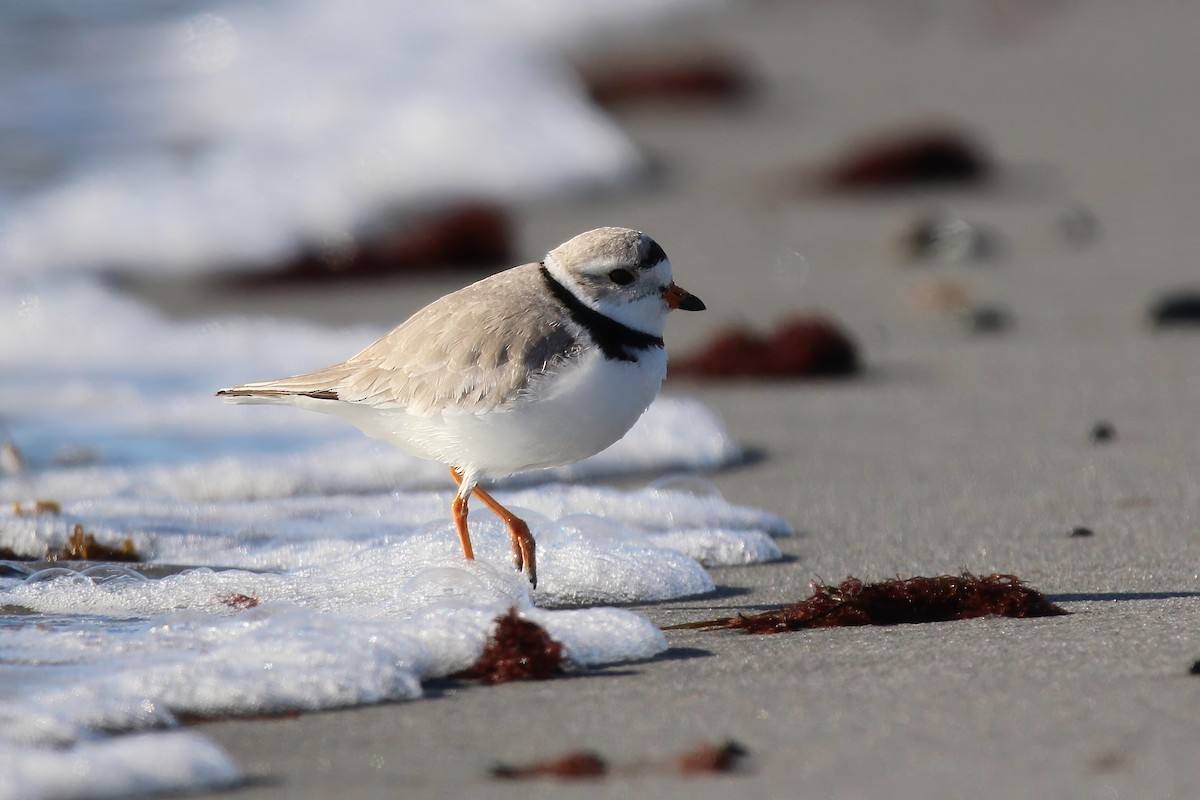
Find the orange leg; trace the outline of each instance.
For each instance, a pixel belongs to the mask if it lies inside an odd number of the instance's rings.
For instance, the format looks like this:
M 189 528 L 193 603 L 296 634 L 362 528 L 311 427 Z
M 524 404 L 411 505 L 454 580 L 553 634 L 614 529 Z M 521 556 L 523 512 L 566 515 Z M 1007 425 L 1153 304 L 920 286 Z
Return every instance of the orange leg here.
M 465 558 L 469 560 L 475 560 L 467 523 L 468 509 L 468 497 L 456 496 L 452 504 L 452 514 Z
M 488 508 L 498 515 L 508 528 L 514 556 L 514 563 L 517 569 L 527 572 L 532 586 L 536 589 L 536 544 L 526 522 L 504 507 L 482 488 L 475 487 L 472 492 L 480 498 Z M 470 543 L 466 531 L 466 497 L 456 497 L 453 507 L 456 524 L 459 528 L 460 539 L 464 542 L 464 550 L 469 552 Z M 457 484 L 462 485 L 462 474 L 451 466 L 450 471 Z M 462 509 L 462 521 L 459 525 L 459 505 Z
M 526 571 L 532 586 L 536 589 L 536 548 L 535 541 L 526 522 L 504 507 L 483 489 L 476 487 L 474 492 L 491 510 L 499 516 L 508 528 L 514 556 L 514 563 L 517 569 Z

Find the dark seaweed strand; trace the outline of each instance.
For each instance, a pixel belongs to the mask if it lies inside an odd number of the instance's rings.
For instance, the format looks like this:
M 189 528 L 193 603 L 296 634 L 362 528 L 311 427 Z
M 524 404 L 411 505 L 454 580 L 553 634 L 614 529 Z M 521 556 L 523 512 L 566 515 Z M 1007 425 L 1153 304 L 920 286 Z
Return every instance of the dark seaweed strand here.
M 573 320 L 587 331 L 592 340 L 600 347 L 605 357 L 611 360 L 637 362 L 637 354 L 633 351 L 655 347 L 662 348 L 664 344 L 663 338 L 638 331 L 598 312 L 582 303 L 575 295 L 552 276 L 543 264 L 540 272 L 552 294 L 564 305 Z

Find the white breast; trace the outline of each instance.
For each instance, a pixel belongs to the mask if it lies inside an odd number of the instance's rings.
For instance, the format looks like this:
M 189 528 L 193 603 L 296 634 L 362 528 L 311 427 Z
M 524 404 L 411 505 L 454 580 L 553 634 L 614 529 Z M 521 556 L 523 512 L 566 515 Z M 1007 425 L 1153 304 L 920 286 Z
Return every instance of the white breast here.
M 411 454 L 447 463 L 480 475 L 497 477 L 527 470 L 570 464 L 601 451 L 623 436 L 653 401 L 666 374 L 667 358 L 662 347 L 638 351 L 638 362 L 608 360 L 597 348 L 591 348 L 556 374 L 548 376 L 530 388 L 529 398 L 507 409 L 477 415 L 450 409 L 431 416 L 414 416 L 402 411 L 340 405 L 336 412 L 371 437 L 386 440 Z

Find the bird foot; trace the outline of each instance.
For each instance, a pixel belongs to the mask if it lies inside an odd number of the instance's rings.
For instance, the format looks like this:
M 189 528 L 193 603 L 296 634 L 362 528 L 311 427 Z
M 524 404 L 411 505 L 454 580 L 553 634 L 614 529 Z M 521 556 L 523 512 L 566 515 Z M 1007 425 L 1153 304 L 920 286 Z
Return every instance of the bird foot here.
M 513 561 L 516 568 L 528 575 L 532 588 L 536 589 L 537 583 L 536 560 L 536 544 L 527 524 L 519 518 L 507 520 L 513 551 Z

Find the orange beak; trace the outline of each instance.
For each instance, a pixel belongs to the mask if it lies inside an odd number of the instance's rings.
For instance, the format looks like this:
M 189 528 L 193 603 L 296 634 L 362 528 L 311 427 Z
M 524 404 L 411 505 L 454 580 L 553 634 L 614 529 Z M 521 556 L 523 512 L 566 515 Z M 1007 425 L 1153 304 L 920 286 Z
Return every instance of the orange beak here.
M 701 300 L 672 282 L 662 292 L 662 296 L 670 309 L 693 310 L 705 310 L 706 306 Z

